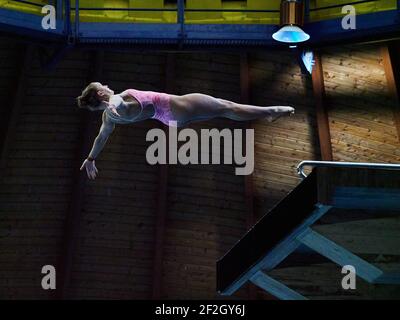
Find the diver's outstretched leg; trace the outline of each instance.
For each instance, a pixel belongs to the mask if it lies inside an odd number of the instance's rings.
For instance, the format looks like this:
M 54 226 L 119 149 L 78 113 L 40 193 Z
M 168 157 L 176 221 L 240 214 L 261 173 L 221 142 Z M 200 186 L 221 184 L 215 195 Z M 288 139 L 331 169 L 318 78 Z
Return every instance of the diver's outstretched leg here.
M 268 122 L 272 122 L 283 116 L 287 115 L 290 116 L 294 114 L 295 110 L 293 107 L 285 106 L 276 106 L 264 107 L 252 105 L 241 104 L 237 103 L 227 100 L 220 99 L 228 106 L 226 110 L 225 117 L 233 120 L 242 121 L 260 119 L 266 118 Z
M 237 103 L 227 100 L 213 97 L 209 95 L 197 93 L 193 93 L 180 96 L 175 96 L 175 103 L 180 106 L 177 110 L 179 114 L 179 120 L 183 122 L 190 122 L 198 120 L 207 120 L 219 117 L 223 117 L 238 121 L 245 121 L 259 119 L 267 119 L 267 121 L 272 122 L 282 116 L 294 114 L 294 108 L 286 106 L 278 106 L 264 107 Z

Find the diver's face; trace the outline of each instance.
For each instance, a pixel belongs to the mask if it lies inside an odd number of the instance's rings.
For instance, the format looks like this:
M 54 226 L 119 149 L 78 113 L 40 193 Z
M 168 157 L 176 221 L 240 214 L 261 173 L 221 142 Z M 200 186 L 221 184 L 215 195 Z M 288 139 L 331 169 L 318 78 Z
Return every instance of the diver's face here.
M 109 98 L 110 96 L 114 95 L 114 91 L 109 88 L 108 85 L 104 85 L 100 83 L 97 83 L 98 91 L 98 95 L 101 97 Z
M 107 105 L 107 104 L 102 101 L 109 101 L 110 97 L 114 95 L 114 91 L 109 88 L 108 85 L 104 85 L 99 82 L 95 82 L 91 84 L 96 86 L 95 87 L 98 96 L 101 101 L 100 105 L 96 107 L 88 106 L 88 110 L 93 111 L 98 111 L 106 109 Z

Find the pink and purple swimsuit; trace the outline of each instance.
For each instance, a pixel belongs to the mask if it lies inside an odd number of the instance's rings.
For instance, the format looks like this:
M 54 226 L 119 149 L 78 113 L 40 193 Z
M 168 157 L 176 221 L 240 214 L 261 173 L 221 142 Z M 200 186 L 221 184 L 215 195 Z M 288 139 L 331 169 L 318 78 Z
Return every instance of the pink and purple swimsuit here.
M 175 120 L 171 110 L 170 101 L 170 95 L 165 93 L 150 91 L 142 91 L 134 89 L 129 89 L 125 91 L 127 93 L 138 101 L 141 107 L 142 112 L 149 105 L 153 105 L 155 112 L 152 118 L 162 122 L 168 126 L 168 125 L 172 127 L 173 123 L 168 123 Z
M 165 93 L 150 91 L 142 91 L 134 89 L 130 89 L 123 91 L 136 99 L 141 107 L 141 113 L 133 119 L 129 119 L 121 117 L 119 117 L 111 112 L 108 108 L 104 111 L 107 115 L 113 122 L 121 124 L 126 124 L 136 122 L 145 108 L 152 104 L 155 111 L 154 114 L 151 118 L 160 121 L 168 126 L 179 126 L 179 124 L 169 121 L 176 121 L 172 113 L 170 103 L 170 95 Z

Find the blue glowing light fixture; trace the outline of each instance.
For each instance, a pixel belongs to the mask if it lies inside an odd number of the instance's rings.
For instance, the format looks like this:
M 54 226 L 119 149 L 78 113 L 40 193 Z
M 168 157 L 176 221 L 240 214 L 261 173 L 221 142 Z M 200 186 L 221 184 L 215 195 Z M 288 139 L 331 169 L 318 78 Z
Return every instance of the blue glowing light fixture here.
M 311 37 L 300 28 L 303 26 L 304 18 L 304 13 L 303 2 L 300 0 L 282 0 L 280 8 L 280 24 L 281 28 L 271 36 L 277 41 L 292 44 L 306 41 Z
M 291 43 L 297 43 L 307 41 L 310 37 L 308 34 L 303 31 L 300 27 L 292 25 L 287 25 L 285 26 L 284 26 L 275 33 L 272 35 L 273 39 L 274 39 L 280 42 Z

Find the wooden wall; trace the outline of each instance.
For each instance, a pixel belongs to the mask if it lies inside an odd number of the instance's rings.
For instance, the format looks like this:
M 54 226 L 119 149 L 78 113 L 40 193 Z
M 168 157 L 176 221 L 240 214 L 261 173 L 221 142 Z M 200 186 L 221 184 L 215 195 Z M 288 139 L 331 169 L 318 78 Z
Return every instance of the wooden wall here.
M 1 250 L 0 261 L 1 269 L 0 282 L 1 292 L 8 286 L 9 282 L 13 283 L 15 281 L 23 282 L 24 279 L 14 280 L 19 271 L 14 271 L 16 264 L 16 260 L 19 256 L 18 250 L 22 247 L 15 246 L 15 241 L 9 241 L 12 230 L 19 222 L 18 218 L 14 218 L 18 211 L 17 201 L 14 199 L 9 199 L 9 195 L 4 193 L 5 188 L 1 186 L 0 205 L 1 209 L 0 222 L 0 246 Z M 16 90 L 18 75 L 18 58 L 22 58 L 21 53 L 21 47 L 11 41 L 0 41 L 0 98 L 3 102 L 0 111 L 0 116 L 3 121 L 0 130 L 0 136 L 4 137 L 7 131 L 7 124 L 10 117 L 8 110 L 13 109 L 13 97 L 12 92 Z M 1 150 L 3 149 L 4 138 L 0 142 Z M 1 295 L 5 296 L 5 292 Z
M 95 180 L 89 180 L 82 217 L 83 224 L 80 234 L 80 249 L 76 255 L 70 296 L 86 298 L 110 298 L 114 297 L 128 299 L 151 298 L 152 261 L 154 241 L 155 207 L 158 174 L 157 167 L 147 164 L 144 155 L 149 144 L 146 140 L 146 134 L 149 129 L 156 127 L 156 121 L 151 120 L 132 126 L 116 126 L 97 162 L 100 176 Z M 163 91 L 165 55 L 106 53 L 104 57 L 104 63 L 101 81 L 107 84 L 117 92 L 133 87 L 137 89 Z
M 235 176 L 233 165 L 176 165 L 170 166 L 170 172 L 168 190 L 168 209 L 167 228 L 165 244 L 164 277 L 163 276 L 164 298 L 216 298 L 216 274 L 215 263 L 237 240 L 245 231 L 245 215 L 243 185 L 243 176 Z M 194 92 L 204 93 L 235 101 L 240 100 L 240 80 L 239 59 L 238 55 L 197 53 L 177 54 L 176 86 L 177 94 L 184 94 Z M 238 124 L 233 121 L 225 119 L 218 119 L 205 123 L 194 123 L 188 126 L 198 132 L 203 128 L 217 128 L 221 130 L 226 127 L 236 128 Z
M 328 98 L 329 118 L 334 160 L 365 162 L 377 162 L 398 163 L 400 159 L 399 141 L 400 137 L 397 136 L 393 112 L 396 102 L 389 94 L 382 58 L 379 45 L 367 45 L 363 46 L 326 50 L 323 55 L 323 67 L 325 79 L 325 85 Z
M 39 63 L 37 51 L 31 56 L 31 63 L 26 70 L 26 87 L 22 91 L 22 108 L 16 123 L 14 139 L 7 154 L 6 167 L 0 187 L 1 235 L 0 239 L 2 288 L 0 292 L 1 298 L 46 298 L 51 296 L 50 292 L 41 289 L 41 266 L 56 264 L 62 243 L 64 219 L 68 208 L 72 186 L 72 174 L 77 168 L 71 164 L 76 152 L 78 115 L 70 100 L 79 91 L 86 75 L 81 71 L 86 68 L 87 62 L 78 52 L 72 54 L 62 61 L 55 71 L 48 73 L 43 71 Z M 17 63 L 21 64 L 21 58 Z
M 295 116 L 269 123 L 263 120 L 254 121 L 253 126 L 255 130 L 255 168 L 254 177 L 256 204 L 256 214 L 259 218 L 263 215 L 298 184 L 300 180 L 296 173 L 296 165 L 303 160 L 317 160 L 320 156 L 313 98 L 312 87 L 309 77 L 302 75 L 294 52 L 287 52 L 284 56 L 276 52 L 255 53 L 249 55 L 250 81 L 250 100 L 252 104 L 264 106 L 277 105 L 292 106 L 296 109 Z
M 6 157 L 7 167 L 0 188 L 0 298 L 54 298 L 54 293 L 40 289 L 41 267 L 46 264 L 56 264 L 64 253 L 65 220 L 76 183 L 73 178 L 77 169 L 76 160 L 80 143 L 78 132 L 83 113 L 75 106 L 75 99 L 91 77 L 92 56 L 89 51 L 70 51 L 53 71 L 43 71 L 40 66 L 37 48 L 33 49 L 32 63 L 27 69 L 27 84 L 12 146 Z M 135 125 L 117 127 L 97 161 L 99 176 L 95 181 L 87 180 L 77 234 L 77 248 L 72 257 L 71 280 L 67 285 L 66 298 L 79 299 L 146 299 L 152 297 L 158 184 L 160 179 L 158 167 L 148 165 L 144 156 L 149 142 L 144 141 L 147 130 L 161 126 L 154 119 Z M 220 298 L 215 291 L 215 263 L 246 231 L 246 206 L 243 177 L 234 175 L 234 165 L 178 165 L 168 166 L 166 225 L 162 239 L 163 247 L 161 297 L 169 299 Z M 250 90 L 249 103 L 262 106 L 287 105 L 296 107 L 296 116 L 269 123 L 263 120 L 254 121 L 250 124 L 255 130 L 255 170 L 253 175 L 256 218 L 260 218 L 299 182 L 295 168 L 301 160 L 320 159 L 314 97 L 310 78 L 301 74 L 293 52 L 257 52 L 248 53 Z M 379 47 L 375 46 L 350 47 L 322 52 L 332 139 L 335 160 L 399 162 L 398 143 L 390 107 L 395 102 L 388 98 Z M 174 94 L 200 92 L 235 101 L 240 101 L 240 55 L 232 53 L 175 53 Z M 118 92 L 130 87 L 144 90 L 165 91 L 167 54 L 140 52 L 105 52 L 100 80 Z M 1 39 L 0 44 L 0 94 L 3 98 L 15 85 L 14 70 L 18 70 L 20 46 L 9 45 L 10 39 Z M 189 124 L 197 132 L 202 128 L 241 128 L 242 124 L 228 119 L 217 119 L 207 122 Z M 248 298 L 248 291 L 244 287 L 233 298 Z M 100 128 L 100 112 L 93 126 Z M 6 107 L 2 104 L 0 116 L 7 113 Z M 270 298 L 258 291 L 257 298 Z
M 21 53 L 22 46 L 18 46 L 18 45 L 11 41 L 0 41 L 0 66 L 1 70 L 0 77 L 0 99 L 5 102 L 4 106 L 0 110 L 0 117 L 6 121 L 8 120 L 8 114 L 7 109 L 12 108 L 13 101 L 13 97 L 12 93 L 16 90 L 18 75 L 18 60 L 22 58 Z M 1 126 L 0 130 L 0 134 L 3 135 L 6 130 L 6 126 Z M 1 142 L 0 146 L 2 146 Z

